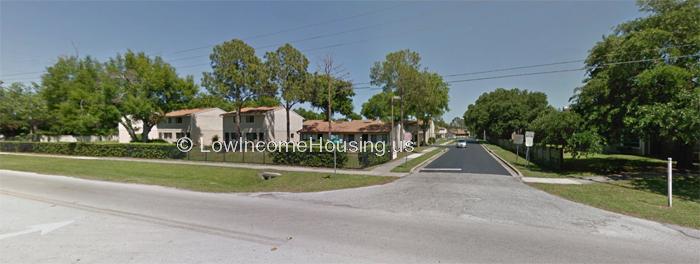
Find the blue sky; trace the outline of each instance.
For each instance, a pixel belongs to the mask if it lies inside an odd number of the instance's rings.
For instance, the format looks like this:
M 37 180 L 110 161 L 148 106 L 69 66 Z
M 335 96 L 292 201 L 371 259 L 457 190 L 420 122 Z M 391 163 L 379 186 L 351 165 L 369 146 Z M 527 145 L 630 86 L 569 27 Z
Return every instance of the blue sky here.
M 353 83 L 369 82 L 369 69 L 373 62 L 382 60 L 387 53 L 402 49 L 410 49 L 421 53 L 423 66 L 444 75 L 580 59 L 585 58 L 588 50 L 617 24 L 641 16 L 633 1 L 595 2 L 294 2 L 118 2 L 4 2 L 0 4 L 0 80 L 29 82 L 38 80 L 41 72 L 61 55 L 90 55 L 104 60 L 128 49 L 163 56 L 183 75 L 192 75 L 199 81 L 201 73 L 209 69 L 207 64 L 210 45 L 234 38 L 241 38 L 254 47 L 260 56 L 287 41 L 304 52 L 311 62 L 310 70 L 315 71 L 322 56 L 331 55 L 346 70 Z M 545 92 L 551 104 L 557 107 L 565 106 L 575 87 L 579 86 L 585 75 L 582 71 L 464 82 L 451 84 L 449 110 L 444 117 L 447 121 L 463 114 L 468 104 L 472 103 L 483 93 L 499 87 L 508 88 L 514 87 Z M 445 77 L 447 81 L 581 67 L 580 62 L 563 65 L 474 75 Z M 362 89 L 354 99 L 356 112 L 360 111 L 361 104 L 378 91 Z

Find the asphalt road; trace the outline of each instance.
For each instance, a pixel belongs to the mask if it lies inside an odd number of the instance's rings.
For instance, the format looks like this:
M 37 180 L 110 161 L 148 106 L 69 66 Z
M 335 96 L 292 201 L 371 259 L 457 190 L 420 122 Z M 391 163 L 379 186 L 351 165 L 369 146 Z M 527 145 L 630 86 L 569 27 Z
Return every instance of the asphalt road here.
M 657 223 L 607 212 L 561 199 L 531 188 L 510 177 L 471 173 L 416 173 L 382 186 L 314 193 L 273 193 L 227 194 L 201 193 L 154 186 L 93 181 L 64 177 L 0 170 L 0 263 L 316 263 L 341 262 L 358 263 L 381 262 L 385 263 L 542 262 L 630 263 L 643 262 L 700 263 L 700 240 L 684 235 L 676 229 Z M 59 223 L 56 229 L 42 235 L 33 225 Z
M 479 144 L 473 143 L 468 143 L 466 148 L 457 148 L 453 145 L 449 146 L 449 150 L 444 154 L 423 168 L 420 172 L 442 172 L 465 173 L 485 174 L 504 175 L 511 175 L 504 168 L 504 167 L 491 157 Z

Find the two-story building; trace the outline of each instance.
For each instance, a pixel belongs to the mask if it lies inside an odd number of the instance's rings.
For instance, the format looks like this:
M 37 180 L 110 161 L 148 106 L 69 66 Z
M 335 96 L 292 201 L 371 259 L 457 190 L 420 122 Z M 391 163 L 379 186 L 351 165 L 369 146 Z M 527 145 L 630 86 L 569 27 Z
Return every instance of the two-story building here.
M 236 122 L 236 111 L 229 112 L 221 114 L 223 125 L 223 140 L 228 141 L 234 141 L 241 137 L 245 140 L 250 141 L 286 141 L 287 125 L 286 111 L 283 106 L 266 107 L 246 107 L 241 109 L 241 121 L 240 125 L 241 131 L 241 136 L 237 135 Z M 290 130 L 289 141 L 294 142 L 299 140 L 299 135 L 298 131 L 302 129 L 303 117 L 298 114 L 294 111 L 289 112 Z
M 212 141 L 220 140 L 222 136 L 222 124 L 220 115 L 226 112 L 219 108 L 196 108 L 194 109 L 184 109 L 166 113 L 164 118 L 157 124 L 158 138 L 170 142 L 175 142 L 179 138 L 186 136 L 192 139 L 196 144 L 200 144 L 200 138 L 203 145 L 211 145 Z

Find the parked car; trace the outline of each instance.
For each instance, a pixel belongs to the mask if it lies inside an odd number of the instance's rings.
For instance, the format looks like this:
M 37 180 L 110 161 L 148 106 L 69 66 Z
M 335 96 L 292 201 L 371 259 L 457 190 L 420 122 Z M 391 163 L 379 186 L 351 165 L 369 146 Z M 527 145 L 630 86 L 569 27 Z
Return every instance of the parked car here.
M 459 139 L 458 141 L 457 139 L 456 146 L 458 148 L 466 148 L 467 146 L 467 141 L 464 139 Z

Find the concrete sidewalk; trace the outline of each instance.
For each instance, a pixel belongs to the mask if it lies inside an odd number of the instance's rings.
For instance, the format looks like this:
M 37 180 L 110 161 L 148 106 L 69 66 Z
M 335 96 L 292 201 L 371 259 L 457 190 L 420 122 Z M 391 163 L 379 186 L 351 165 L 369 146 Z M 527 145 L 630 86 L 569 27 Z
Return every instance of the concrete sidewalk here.
M 167 164 L 175 164 L 196 165 L 222 167 L 239 168 L 244 168 L 260 170 L 295 171 L 296 172 L 310 172 L 333 173 L 335 169 L 329 168 L 294 166 L 263 164 L 243 163 L 221 162 L 193 161 L 182 160 L 170 159 L 172 160 L 156 159 L 126 158 L 114 157 L 101 157 L 79 156 L 57 155 L 47 154 L 25 153 L 0 152 L 0 155 L 8 155 L 27 156 L 78 159 L 122 161 L 143 162 Z M 391 166 L 388 164 L 396 160 L 366 170 L 356 169 L 338 169 L 336 173 L 343 174 L 381 176 L 386 176 L 403 177 L 408 173 L 402 173 L 390 172 L 392 167 L 387 170 L 386 166 Z
M 381 175 L 398 174 L 402 174 L 403 177 L 409 173 L 399 173 L 391 172 L 392 169 L 400 165 L 409 160 L 411 160 L 421 156 L 437 148 L 435 147 L 431 147 L 425 149 L 418 153 L 414 153 L 409 155 L 405 157 L 398 158 L 383 164 L 371 168 L 371 171 L 379 173 Z

